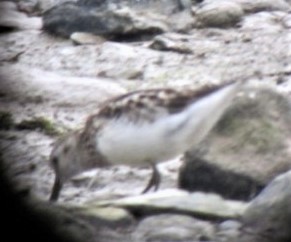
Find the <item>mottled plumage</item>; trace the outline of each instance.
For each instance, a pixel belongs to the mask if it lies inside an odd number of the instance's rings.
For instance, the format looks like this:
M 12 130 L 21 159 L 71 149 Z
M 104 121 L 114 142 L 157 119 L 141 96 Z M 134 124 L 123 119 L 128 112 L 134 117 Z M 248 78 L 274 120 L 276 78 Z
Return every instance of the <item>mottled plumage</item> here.
M 130 120 L 136 122 L 152 122 L 157 119 L 165 115 L 177 113 L 182 111 L 186 107 L 200 98 L 206 95 L 210 94 L 222 86 L 213 85 L 209 85 L 197 90 L 186 89 L 178 90 L 168 88 L 160 89 L 152 89 L 136 91 L 123 95 L 105 102 L 96 116 L 109 119 L 122 117 L 126 117 Z M 228 84 L 224 84 L 225 86 Z
M 159 173 L 156 168 L 155 164 L 172 158 L 186 151 L 201 141 L 221 116 L 241 87 L 241 83 L 233 82 L 217 86 L 206 86 L 197 90 L 184 89 L 178 90 L 167 88 L 136 91 L 109 100 L 102 105 L 97 113 L 89 116 L 84 128 L 65 137 L 57 142 L 51 154 L 51 162 L 56 174 L 56 180 L 50 200 L 57 199 L 63 183 L 76 174 L 94 167 L 123 164 L 132 165 L 153 165 L 153 175 L 145 191 L 153 186 L 157 189 L 160 179 Z

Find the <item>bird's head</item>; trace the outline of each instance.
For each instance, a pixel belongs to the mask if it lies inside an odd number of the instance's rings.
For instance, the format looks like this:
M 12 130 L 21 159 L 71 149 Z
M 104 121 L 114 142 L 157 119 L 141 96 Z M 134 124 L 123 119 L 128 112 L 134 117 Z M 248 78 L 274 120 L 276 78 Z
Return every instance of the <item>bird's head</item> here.
M 50 165 L 54 171 L 55 175 L 55 181 L 52 190 L 50 198 L 51 201 L 56 201 L 58 198 L 63 184 L 67 181 L 72 177 L 82 171 L 82 164 L 80 155 L 83 152 L 78 152 L 79 148 L 79 140 L 80 132 L 75 132 L 61 138 L 55 143 L 53 148 L 49 159 Z

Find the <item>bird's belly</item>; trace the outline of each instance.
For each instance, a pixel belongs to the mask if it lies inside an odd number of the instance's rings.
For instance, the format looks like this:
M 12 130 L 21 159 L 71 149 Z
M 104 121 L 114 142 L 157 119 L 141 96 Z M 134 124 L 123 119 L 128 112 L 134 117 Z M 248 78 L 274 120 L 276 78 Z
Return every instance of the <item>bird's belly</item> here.
M 121 122 L 119 123 L 116 122 L 106 127 L 98 138 L 97 146 L 103 156 L 112 164 L 118 165 L 122 164 L 131 165 L 142 165 L 147 164 L 150 162 L 160 162 L 168 160 L 180 154 L 182 148 L 178 147 L 175 147 L 165 134 L 165 129 L 159 124 L 148 124 L 138 125 L 129 123 L 125 124 Z

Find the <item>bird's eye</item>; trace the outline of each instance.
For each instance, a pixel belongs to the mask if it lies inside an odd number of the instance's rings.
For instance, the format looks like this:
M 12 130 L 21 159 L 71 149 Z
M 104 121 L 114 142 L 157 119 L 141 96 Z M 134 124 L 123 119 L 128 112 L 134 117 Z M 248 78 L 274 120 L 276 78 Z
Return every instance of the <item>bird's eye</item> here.
M 57 157 L 53 157 L 51 161 L 52 165 L 55 167 L 59 166 L 58 165 L 59 159 Z
M 69 151 L 70 147 L 69 146 L 65 146 L 64 148 L 64 152 L 66 155 Z

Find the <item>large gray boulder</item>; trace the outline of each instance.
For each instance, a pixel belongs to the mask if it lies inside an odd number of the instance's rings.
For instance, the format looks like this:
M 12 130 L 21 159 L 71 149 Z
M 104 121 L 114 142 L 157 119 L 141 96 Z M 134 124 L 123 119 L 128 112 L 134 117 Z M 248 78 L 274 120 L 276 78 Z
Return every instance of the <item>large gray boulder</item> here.
M 192 191 L 198 191 L 196 190 L 218 193 L 227 198 L 248 200 L 252 198 L 267 184 L 275 177 L 281 173 L 291 169 L 290 137 L 291 133 L 291 108 L 289 98 L 267 88 L 259 88 L 250 87 L 243 92 L 234 102 L 232 107 L 227 111 L 220 121 L 201 145 L 188 152 L 185 158 L 185 163 L 182 167 L 179 176 L 179 187 Z
M 187 28 L 188 21 L 181 27 L 181 23 L 176 26 L 177 19 L 181 17 L 175 14 L 190 8 L 191 3 L 186 3 L 179 1 L 110 1 L 104 0 L 100 1 L 86 0 L 75 2 L 67 2 L 55 6 L 43 13 L 43 29 L 48 33 L 64 37 L 68 37 L 75 32 L 82 32 L 91 33 L 96 35 L 100 35 L 113 39 L 133 38 L 137 37 L 141 38 L 154 35 L 168 31 L 174 28 Z M 175 16 L 175 21 L 171 22 L 171 18 L 167 19 L 168 15 Z M 190 14 L 187 14 L 188 19 L 191 19 Z M 183 14 L 183 20 L 185 19 Z
M 291 241 L 291 233 L 290 229 L 291 219 L 291 208 L 290 204 L 291 198 L 291 191 L 290 187 L 291 181 L 291 171 L 289 171 L 277 177 L 255 198 L 245 212 L 242 218 L 243 226 L 243 230 L 250 234 L 256 234 L 256 237 L 260 238 L 259 242 L 266 242 L 277 241 L 284 242 Z

